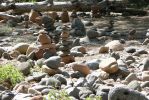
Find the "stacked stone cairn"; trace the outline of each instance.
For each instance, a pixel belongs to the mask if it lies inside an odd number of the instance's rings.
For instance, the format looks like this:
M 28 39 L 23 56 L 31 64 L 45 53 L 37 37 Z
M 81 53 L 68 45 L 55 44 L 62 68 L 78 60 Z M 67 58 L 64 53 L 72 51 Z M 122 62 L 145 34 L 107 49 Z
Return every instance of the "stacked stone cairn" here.
M 52 39 L 48 36 L 46 31 L 42 30 L 40 30 L 39 33 L 38 39 L 37 40 L 39 41 L 40 45 L 36 51 L 35 52 L 35 57 L 36 59 L 45 58 L 46 59 L 52 56 L 56 55 L 56 47 L 55 43 L 52 43 Z
M 100 16 L 100 10 L 98 5 L 93 5 L 92 7 L 91 5 L 92 18 L 99 18 Z
M 73 42 L 69 40 L 69 32 L 67 30 L 66 26 L 63 27 L 63 32 L 61 34 L 61 40 L 60 44 L 61 46 L 59 48 L 61 52 L 61 54 L 60 54 L 62 62 L 66 63 L 65 64 L 69 63 L 74 62 L 74 58 L 71 54 L 70 56 L 70 51 L 72 43 Z
M 42 17 L 42 22 L 45 29 L 45 31 L 50 32 L 55 30 L 54 23 L 54 19 L 50 17 L 45 15 L 45 16 Z
M 62 23 L 66 23 L 69 22 L 69 15 L 66 9 L 63 9 L 61 16 L 61 19 Z

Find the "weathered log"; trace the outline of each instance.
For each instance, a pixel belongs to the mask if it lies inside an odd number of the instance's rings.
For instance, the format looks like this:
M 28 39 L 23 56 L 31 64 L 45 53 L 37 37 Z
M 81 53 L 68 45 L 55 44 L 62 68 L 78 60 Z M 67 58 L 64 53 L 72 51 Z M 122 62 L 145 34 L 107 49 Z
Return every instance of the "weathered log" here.
M 75 7 L 72 3 L 71 5 L 71 2 L 54 2 L 54 4 L 52 5 L 45 2 L 37 2 L 35 3 L 17 3 L 13 4 L 9 5 L 11 4 L 2 3 L 0 6 L 0 12 L 2 12 L 12 9 L 16 12 L 20 13 L 27 12 L 28 12 L 32 9 L 34 9 L 38 11 L 62 11 L 63 8 L 68 9 L 66 10 L 71 11 L 75 9 L 76 9 L 76 5 Z M 89 6 L 86 6 L 82 4 L 81 7 L 81 8 L 85 10 L 90 10 L 86 8 L 89 8 Z

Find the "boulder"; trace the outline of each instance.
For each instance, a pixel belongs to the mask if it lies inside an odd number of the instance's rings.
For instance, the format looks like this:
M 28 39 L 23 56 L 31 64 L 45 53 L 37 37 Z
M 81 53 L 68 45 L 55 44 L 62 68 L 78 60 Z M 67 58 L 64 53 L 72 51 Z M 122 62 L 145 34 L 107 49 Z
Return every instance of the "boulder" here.
M 47 66 L 50 68 L 54 69 L 58 69 L 59 66 L 60 68 L 61 64 L 60 61 L 61 63 L 61 58 L 58 56 L 53 56 L 49 58 L 44 61 L 44 62 L 46 65 Z
M 15 45 L 15 46 L 11 49 L 15 51 L 15 50 L 20 52 L 22 54 L 26 54 L 27 50 L 29 46 L 29 44 L 25 43 L 19 43 Z
M 110 89 L 108 96 L 108 100 L 148 100 L 147 97 L 146 97 L 142 94 L 137 91 L 130 89 L 122 87 L 118 87 Z
M 109 49 L 112 49 L 114 51 L 120 51 L 124 50 L 124 48 L 123 44 L 121 44 L 119 40 L 114 40 L 110 42 L 105 45 L 105 47 L 109 47 Z
M 82 64 L 72 63 L 71 66 L 74 71 L 78 71 L 85 75 L 86 75 L 90 74 L 90 70 L 88 66 L 84 64 Z
M 101 46 L 99 49 L 99 53 L 108 53 L 109 51 L 109 47 Z

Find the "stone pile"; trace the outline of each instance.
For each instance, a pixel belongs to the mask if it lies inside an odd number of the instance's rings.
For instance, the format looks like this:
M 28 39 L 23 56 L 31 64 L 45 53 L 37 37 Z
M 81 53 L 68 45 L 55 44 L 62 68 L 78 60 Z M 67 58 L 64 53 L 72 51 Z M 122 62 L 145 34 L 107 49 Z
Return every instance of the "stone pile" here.
M 66 27 L 63 27 L 63 32 L 61 34 L 61 43 L 60 41 L 61 46 L 58 48 L 61 50 L 61 54 L 60 55 L 62 59 L 62 62 L 67 63 L 65 64 L 72 62 L 74 62 L 74 58 L 71 54 L 70 56 L 70 51 L 72 43 L 73 42 L 69 40 L 69 33 Z
M 52 56 L 56 55 L 56 47 L 55 43 L 52 43 L 52 38 L 49 36 L 48 36 L 46 31 L 42 30 L 40 30 L 39 33 L 38 39 L 36 40 L 38 40 L 40 44 L 38 48 L 34 51 L 34 57 L 33 58 L 37 59 L 44 58 L 46 59 Z M 32 57 L 33 54 L 32 52 L 29 56 Z
M 91 6 L 92 17 L 95 18 L 99 18 L 100 16 L 100 10 L 98 5 L 95 5 Z
M 62 23 L 66 23 L 69 22 L 69 15 L 66 9 L 63 9 L 61 16 L 61 19 Z

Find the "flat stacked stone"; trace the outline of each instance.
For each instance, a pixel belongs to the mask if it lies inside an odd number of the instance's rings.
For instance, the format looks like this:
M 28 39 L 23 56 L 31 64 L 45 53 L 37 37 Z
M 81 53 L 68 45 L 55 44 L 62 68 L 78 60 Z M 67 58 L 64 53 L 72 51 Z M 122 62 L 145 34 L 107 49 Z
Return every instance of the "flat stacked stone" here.
M 60 55 L 62 59 L 61 58 L 62 62 L 67 63 L 73 62 L 74 60 L 74 58 L 71 54 L 70 56 L 70 52 L 72 41 L 69 40 L 69 32 L 68 34 L 67 30 L 65 26 L 63 29 L 63 32 L 61 34 L 61 43 L 60 44 L 62 45 L 58 48 L 60 49 L 62 53 Z
M 56 48 L 55 43 L 52 43 L 52 39 L 48 36 L 46 31 L 42 30 L 40 30 L 39 33 L 38 39 L 37 40 L 39 41 L 40 45 L 36 51 L 35 50 L 35 55 L 37 59 L 43 58 L 47 58 L 46 59 L 50 57 L 55 55 L 56 53 Z

